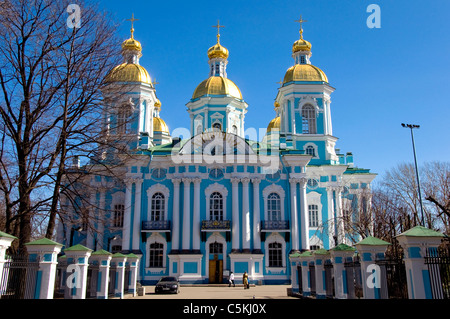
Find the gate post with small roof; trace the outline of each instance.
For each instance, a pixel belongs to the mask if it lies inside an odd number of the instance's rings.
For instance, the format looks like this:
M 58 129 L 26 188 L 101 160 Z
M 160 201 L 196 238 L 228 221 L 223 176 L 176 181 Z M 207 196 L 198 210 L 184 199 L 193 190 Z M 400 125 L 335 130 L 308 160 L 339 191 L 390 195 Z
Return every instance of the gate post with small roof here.
M 87 279 L 88 267 L 89 265 L 88 260 L 91 255 L 92 250 L 80 244 L 78 244 L 63 250 L 67 257 L 67 264 L 68 266 L 66 271 L 68 276 L 66 282 L 67 285 L 70 290 L 69 297 L 72 299 L 86 299 Z
M 112 254 L 104 249 L 93 252 L 91 255 L 90 260 L 91 261 L 98 264 L 98 268 L 97 287 L 96 293 L 97 299 L 108 299 L 108 295 L 109 275 L 110 262 L 112 258 Z
M 39 261 L 39 269 L 37 273 L 37 279 L 35 285 L 34 299 L 53 299 L 54 294 L 55 280 L 56 276 L 57 256 L 63 245 L 46 238 L 42 238 L 26 244 L 28 254 L 29 254 L 29 261 Z
M 330 254 L 333 261 L 334 274 L 335 286 L 335 299 L 346 299 L 348 291 L 347 286 L 347 276 L 346 271 L 344 267 L 344 263 L 347 257 L 352 257 L 356 249 L 345 244 L 340 244 L 329 250 Z
M 445 236 L 443 234 L 421 226 L 417 226 L 396 236 L 397 239 L 404 251 L 405 256 L 404 256 L 408 289 L 408 293 L 409 299 L 432 299 L 433 297 L 431 283 L 431 279 L 428 267 L 424 260 L 428 253 L 435 251 L 441 243 L 441 239 Z
M 387 291 L 382 293 L 381 289 L 387 287 L 385 283 L 386 279 L 385 273 L 381 273 L 379 268 L 370 265 L 375 265 L 376 260 L 381 256 L 384 257 L 387 247 L 392 244 L 371 236 L 370 235 L 356 244 L 357 251 L 360 257 L 363 292 L 363 299 L 380 299 L 387 296 Z M 378 273 L 375 272 L 379 269 Z

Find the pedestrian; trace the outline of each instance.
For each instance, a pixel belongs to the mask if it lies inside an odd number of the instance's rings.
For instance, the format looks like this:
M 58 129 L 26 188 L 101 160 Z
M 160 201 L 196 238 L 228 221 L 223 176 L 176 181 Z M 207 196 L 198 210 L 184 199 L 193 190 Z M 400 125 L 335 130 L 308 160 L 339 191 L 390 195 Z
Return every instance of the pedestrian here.
M 232 272 L 230 273 L 229 282 L 229 286 L 230 288 L 232 283 L 234 288 L 235 286 L 234 277 L 234 273 Z
M 248 279 L 248 275 L 246 271 L 245 271 L 243 275 L 243 279 L 244 289 L 249 289 Z

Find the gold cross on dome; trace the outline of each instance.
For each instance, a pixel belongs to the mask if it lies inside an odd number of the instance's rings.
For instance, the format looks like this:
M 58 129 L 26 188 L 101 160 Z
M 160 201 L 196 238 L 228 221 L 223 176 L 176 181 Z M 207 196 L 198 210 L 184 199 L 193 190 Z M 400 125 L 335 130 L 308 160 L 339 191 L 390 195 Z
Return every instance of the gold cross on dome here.
M 212 27 L 217 28 L 217 40 L 219 44 L 220 38 L 220 28 L 224 28 L 226 26 L 221 26 L 219 20 L 218 21 L 217 25 L 212 26 Z
M 301 39 L 303 39 L 302 34 L 303 34 L 303 30 L 302 25 L 304 22 L 308 22 L 307 20 L 303 20 L 302 17 L 302 15 L 300 15 L 300 19 L 298 20 L 296 20 L 294 21 L 300 23 L 300 33 Z
M 132 13 L 132 17 L 131 19 L 127 19 L 126 21 L 130 21 L 131 23 L 131 36 L 133 39 L 134 27 L 134 23 L 135 21 L 139 21 L 139 19 L 135 19 L 134 17 L 134 13 Z
M 275 82 L 280 85 L 280 88 L 283 84 L 283 80 L 281 78 L 279 82 Z

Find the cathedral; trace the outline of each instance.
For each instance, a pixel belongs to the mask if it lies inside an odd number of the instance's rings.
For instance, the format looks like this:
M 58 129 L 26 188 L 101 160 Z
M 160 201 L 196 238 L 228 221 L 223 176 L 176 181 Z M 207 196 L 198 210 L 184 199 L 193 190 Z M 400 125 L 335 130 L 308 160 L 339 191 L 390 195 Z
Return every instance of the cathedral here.
M 103 122 L 106 144 L 102 157 L 90 166 L 110 167 L 109 174 L 86 174 L 84 183 L 91 186 L 84 194 L 91 204 L 85 220 L 71 200 L 62 198 L 60 207 L 73 217 L 59 223 L 57 240 L 67 246 L 79 243 L 91 249 L 141 255 L 139 279 L 143 284 L 153 284 L 163 276 L 177 276 L 181 283 L 223 283 L 232 271 L 238 280 L 247 271 L 250 283 L 267 284 L 289 283 L 291 278 L 290 255 L 308 250 L 329 249 L 341 243 L 351 244 L 357 233 L 351 225 L 367 218 L 370 207 L 368 191 L 375 174 L 355 166 L 351 151 L 343 154 L 336 147 L 337 137 L 333 136 L 331 94 L 335 91 L 325 73 L 311 62 L 311 43 L 303 38 L 302 20 L 300 18 L 300 37 L 292 46 L 292 66 L 288 68 L 274 100 L 274 119 L 269 122 L 263 138 L 255 141 L 247 137 L 244 122 L 249 105 L 227 70 L 229 51 L 221 42 L 219 23 L 216 42 L 207 51 L 210 67 L 204 71 L 206 79 L 197 85 L 186 105 L 186 123 L 190 131 L 190 138 L 172 136 L 163 116 L 176 111 L 160 101 L 149 73 L 139 62 L 143 52 L 141 43 L 135 39 L 133 26 L 130 38 L 122 43 L 123 63 L 111 70 L 106 79 L 107 85 L 104 91 Z M 84 168 L 75 162 L 70 171 L 81 172 Z

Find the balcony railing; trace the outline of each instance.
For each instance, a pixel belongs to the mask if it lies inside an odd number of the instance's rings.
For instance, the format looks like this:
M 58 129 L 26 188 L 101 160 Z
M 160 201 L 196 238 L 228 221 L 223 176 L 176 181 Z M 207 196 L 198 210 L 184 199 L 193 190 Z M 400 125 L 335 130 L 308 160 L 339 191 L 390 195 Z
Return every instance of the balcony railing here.
M 203 231 L 207 231 L 222 230 L 229 231 L 231 228 L 231 224 L 230 220 L 202 220 L 201 229 Z
M 263 220 L 261 223 L 261 230 L 264 231 L 289 231 L 289 221 L 287 220 Z
M 170 231 L 170 221 L 166 220 L 163 220 L 159 221 L 142 221 L 142 226 L 141 230 L 144 231 L 156 231 L 165 232 Z

